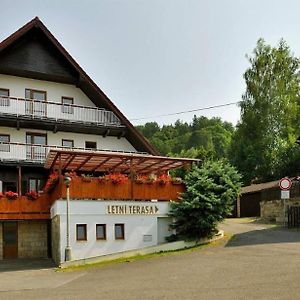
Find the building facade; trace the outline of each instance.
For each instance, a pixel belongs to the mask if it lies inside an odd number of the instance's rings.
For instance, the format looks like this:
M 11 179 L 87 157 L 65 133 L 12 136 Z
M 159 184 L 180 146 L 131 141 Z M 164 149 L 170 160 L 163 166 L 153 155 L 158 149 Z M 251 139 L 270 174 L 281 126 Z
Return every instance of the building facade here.
M 66 195 L 62 193 L 64 172 L 76 172 L 78 176 L 98 178 L 110 171 L 132 175 L 136 168 L 144 163 L 144 167 L 139 170 L 141 174 L 165 171 L 191 163 L 191 161 L 167 160 L 158 157 L 156 151 L 134 127 L 73 59 L 39 19 L 35 18 L 6 39 L 0 43 L 0 221 L 0 258 L 53 257 L 58 264 L 65 260 L 64 251 L 66 244 Z M 169 201 L 172 197 L 164 194 L 163 189 L 157 190 L 152 196 L 138 195 L 134 196 L 134 184 L 132 177 L 127 192 L 114 197 L 114 191 L 121 190 L 120 186 L 114 185 L 105 195 L 98 193 L 100 186 L 93 185 L 93 189 L 76 179 L 72 184 L 82 187 L 80 195 L 71 194 L 70 214 L 71 218 L 70 229 L 71 246 L 74 250 L 74 259 L 78 259 L 128 250 L 153 245 L 164 241 L 163 235 L 170 235 L 168 213 Z M 57 175 L 57 186 L 51 191 L 46 191 L 45 186 L 49 181 L 49 177 L 54 171 Z M 182 188 L 168 186 L 170 195 L 182 190 Z M 131 156 L 110 156 L 114 153 L 126 153 Z M 158 209 L 153 214 L 152 207 Z M 138 160 L 133 163 L 132 156 Z M 96 193 L 88 195 L 91 190 Z

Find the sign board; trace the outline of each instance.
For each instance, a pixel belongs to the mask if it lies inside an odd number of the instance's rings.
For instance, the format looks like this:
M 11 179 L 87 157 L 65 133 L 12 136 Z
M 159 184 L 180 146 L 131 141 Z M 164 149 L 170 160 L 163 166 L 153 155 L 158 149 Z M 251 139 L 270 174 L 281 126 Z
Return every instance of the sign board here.
M 279 185 L 280 189 L 284 191 L 286 191 L 290 189 L 292 185 L 292 181 L 288 178 L 282 178 L 281 180 L 280 178 Z
M 107 214 L 127 215 L 153 215 L 158 213 L 159 212 L 159 208 L 155 205 L 129 205 L 125 204 L 123 205 L 108 205 L 107 208 Z
M 290 197 L 290 191 L 288 190 L 282 190 L 281 193 L 281 199 L 289 199 Z

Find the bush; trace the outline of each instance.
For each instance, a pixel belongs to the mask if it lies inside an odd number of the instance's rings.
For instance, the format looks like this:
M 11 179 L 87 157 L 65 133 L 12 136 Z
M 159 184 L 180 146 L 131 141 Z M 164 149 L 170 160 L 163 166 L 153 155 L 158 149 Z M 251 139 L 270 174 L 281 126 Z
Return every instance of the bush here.
M 234 167 L 224 161 L 206 161 L 202 166 L 193 168 L 189 174 L 185 177 L 186 191 L 182 195 L 180 202 L 175 202 L 171 204 L 170 216 L 175 218 L 175 222 L 171 225 L 176 230 L 176 234 L 181 238 L 188 240 L 197 240 L 204 237 L 211 237 L 216 231 L 218 223 L 231 213 L 238 194 L 241 187 L 240 176 Z

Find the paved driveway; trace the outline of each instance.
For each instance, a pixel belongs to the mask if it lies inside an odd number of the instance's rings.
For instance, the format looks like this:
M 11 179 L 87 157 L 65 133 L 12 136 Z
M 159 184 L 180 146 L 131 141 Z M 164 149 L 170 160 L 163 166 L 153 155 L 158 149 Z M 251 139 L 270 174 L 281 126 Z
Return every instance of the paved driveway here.
M 300 232 L 270 228 L 266 225 L 244 223 L 244 220 L 228 220 L 221 226 L 226 231 L 236 235 L 230 240 L 218 243 L 195 251 L 137 261 L 129 263 L 113 264 L 101 268 L 65 273 L 57 273 L 51 268 L 40 270 L 24 270 L 0 273 L 0 299 L 125 299 L 258 299 L 300 299 L 299 285 L 300 279 Z

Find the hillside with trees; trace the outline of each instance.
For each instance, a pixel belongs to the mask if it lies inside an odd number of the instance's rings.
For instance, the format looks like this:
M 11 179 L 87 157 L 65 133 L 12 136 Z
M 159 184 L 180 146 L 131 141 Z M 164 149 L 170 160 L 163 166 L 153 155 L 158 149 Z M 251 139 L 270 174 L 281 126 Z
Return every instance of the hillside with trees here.
M 161 127 L 155 122 L 150 122 L 137 127 L 142 133 L 157 149 L 161 155 L 176 156 L 199 158 L 203 159 L 208 158 L 217 159 L 227 157 L 234 129 L 233 125 L 231 123 L 222 121 L 218 118 L 209 119 L 203 116 L 199 117 L 194 116 L 194 117 L 191 123 L 184 122 L 177 120 L 174 125 L 164 125 Z

